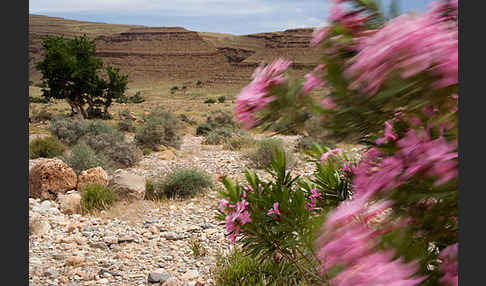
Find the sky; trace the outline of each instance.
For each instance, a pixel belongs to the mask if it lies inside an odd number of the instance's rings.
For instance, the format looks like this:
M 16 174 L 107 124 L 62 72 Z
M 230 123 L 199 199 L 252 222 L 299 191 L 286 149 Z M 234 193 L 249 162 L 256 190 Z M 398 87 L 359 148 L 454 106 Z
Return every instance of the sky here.
M 127 24 L 157 27 L 168 26 L 179 26 L 193 31 L 229 33 L 238 35 L 278 31 L 295 28 L 314 27 L 325 25 L 325 20 L 329 14 L 330 0 L 174 0 L 170 1 L 154 0 L 29 0 L 29 13 L 75 20 L 99 22 L 114 24 Z M 412 11 L 423 12 L 431 0 L 399 0 L 402 12 Z M 381 0 L 383 6 L 387 8 L 391 0 Z

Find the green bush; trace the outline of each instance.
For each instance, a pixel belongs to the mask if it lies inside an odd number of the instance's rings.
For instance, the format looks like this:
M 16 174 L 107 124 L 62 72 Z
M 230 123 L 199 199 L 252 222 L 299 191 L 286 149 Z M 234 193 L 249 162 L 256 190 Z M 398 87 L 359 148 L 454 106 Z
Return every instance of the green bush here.
M 171 173 L 162 178 L 155 179 L 152 181 L 153 191 L 150 192 L 149 197 L 154 198 L 182 198 L 194 196 L 203 189 L 206 188 L 212 187 L 213 184 L 210 177 L 207 174 L 196 169 L 176 169 Z
M 305 285 L 298 275 L 298 270 L 290 264 L 281 264 L 274 262 L 266 261 L 262 263 L 253 258 L 245 254 L 242 250 L 236 248 L 226 256 L 218 255 L 216 261 L 216 268 L 212 275 L 216 286 L 230 286 L 237 285 L 241 286 L 270 285 Z
M 103 210 L 109 208 L 113 204 L 116 199 L 116 195 L 108 188 L 102 185 L 92 184 L 84 187 L 81 191 L 81 203 L 82 209 L 89 212 L 95 210 Z
M 119 133 L 103 133 L 105 134 L 93 135 L 86 135 L 83 139 L 89 146 L 99 154 L 102 154 L 107 157 L 112 161 L 116 163 L 117 167 L 125 168 L 134 166 L 142 157 L 142 151 L 133 143 L 125 141 L 123 134 Z
M 100 120 L 90 120 L 86 122 L 86 126 L 84 130 L 84 134 L 94 136 L 102 134 L 119 134 L 119 132 L 115 129 L 104 122 Z
M 144 148 L 142 151 L 143 155 L 148 155 L 153 152 L 153 150 L 149 148 Z
M 29 95 L 29 102 L 32 103 L 38 103 L 45 104 L 50 102 L 50 99 L 45 97 L 30 97 Z
M 225 96 L 221 96 L 217 98 L 217 99 L 219 103 L 224 103 L 225 99 L 226 99 Z
M 204 103 L 206 103 L 211 104 L 216 103 L 216 100 L 212 98 L 210 98 L 204 101 Z
M 138 145 L 145 148 L 150 148 L 154 150 L 158 150 L 160 145 L 171 146 L 177 149 L 179 148 L 182 141 L 182 139 L 180 135 L 181 125 L 180 121 L 171 113 L 158 108 L 152 112 L 147 118 L 144 123 L 135 135 L 135 140 Z
M 39 138 L 32 140 L 29 144 L 29 159 L 44 158 L 51 158 L 62 155 L 64 151 L 66 151 L 67 147 L 55 137 L 51 137 Z
M 232 130 L 228 128 L 223 127 L 215 130 L 211 130 L 207 135 L 204 141 L 203 140 L 203 144 L 210 145 L 214 145 L 223 144 L 227 140 L 232 137 Z
M 82 171 L 87 169 L 94 168 L 99 166 L 108 171 L 113 169 L 113 162 L 108 158 L 102 154 L 98 153 L 89 146 L 84 142 L 80 142 L 72 147 L 69 154 L 62 159 L 78 174 Z
M 133 121 L 129 119 L 125 119 L 118 122 L 117 126 L 119 131 L 128 132 L 135 132 L 136 130 L 135 126 L 133 125 Z
M 206 135 L 213 130 L 213 128 L 210 123 L 206 122 L 205 123 L 201 123 L 197 128 L 196 131 L 196 135 Z
M 287 166 L 292 167 L 295 163 L 295 159 L 292 153 L 285 148 L 284 143 L 281 139 L 273 138 L 267 138 L 256 141 L 256 147 L 252 150 L 247 153 L 248 158 L 253 162 L 255 167 L 261 169 L 269 168 L 271 165 L 271 160 L 272 156 L 275 156 L 275 148 L 282 152 L 284 152 L 287 160 Z

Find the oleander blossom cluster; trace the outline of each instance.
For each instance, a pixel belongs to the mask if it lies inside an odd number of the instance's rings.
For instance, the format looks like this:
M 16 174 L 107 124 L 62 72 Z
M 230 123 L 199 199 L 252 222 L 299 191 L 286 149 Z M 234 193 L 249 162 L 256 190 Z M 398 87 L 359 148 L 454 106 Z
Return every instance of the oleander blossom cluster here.
M 385 24 L 383 28 L 369 36 L 360 39 L 358 46 L 358 53 L 347 70 L 347 74 L 354 79 L 350 87 L 356 89 L 360 88 L 366 93 L 375 94 L 389 77 L 392 74 L 398 72 L 402 78 L 409 78 L 423 72 L 428 72 L 440 78 L 434 84 L 433 88 L 439 88 L 457 84 L 458 80 L 458 37 L 457 24 L 452 24 L 448 21 L 438 21 L 434 11 L 434 15 L 430 13 L 422 15 L 405 14 L 396 18 Z
M 451 245 L 440 252 L 439 258 L 443 260 L 441 266 L 440 264 L 440 269 L 442 273 L 444 273 L 443 277 L 441 278 L 441 282 L 447 285 L 451 285 L 456 286 L 458 285 L 458 243 Z
M 219 206 L 220 211 L 227 214 L 225 219 L 226 223 L 227 237 L 235 244 L 236 239 L 242 231 L 241 227 L 247 223 L 251 222 L 250 214 L 247 209 L 249 203 L 244 199 L 242 201 L 238 202 L 234 205 L 229 203 L 226 199 L 222 199 Z
M 270 102 L 277 99 L 269 94 L 271 87 L 283 84 L 287 81 L 287 77 L 282 73 L 290 66 L 292 62 L 283 59 L 279 59 L 266 66 L 261 66 L 256 69 L 253 74 L 251 83 L 247 86 L 243 88 L 237 97 L 236 102 L 235 113 L 237 121 L 241 123 L 244 129 L 251 129 L 257 122 L 256 113 L 266 108 Z

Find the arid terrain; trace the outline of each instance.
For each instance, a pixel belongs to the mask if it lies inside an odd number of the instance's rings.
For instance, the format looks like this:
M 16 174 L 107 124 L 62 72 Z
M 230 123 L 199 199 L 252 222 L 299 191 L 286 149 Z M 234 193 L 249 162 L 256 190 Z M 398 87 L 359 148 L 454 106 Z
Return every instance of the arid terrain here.
M 102 58 L 104 63 L 118 67 L 130 76 L 127 95 L 132 96 L 139 91 L 145 102 L 138 104 L 113 103 L 110 110 L 114 118 L 105 122 L 115 127 L 121 111 L 127 110 L 134 114 L 136 127 L 143 117 L 160 105 L 180 118 L 185 117 L 193 124 L 184 123 L 184 135 L 181 148 L 168 158 L 164 152 L 145 154 L 139 163 L 126 171 L 146 178 L 166 174 L 176 168 L 194 167 L 209 173 L 215 182 L 218 174 L 225 174 L 242 181 L 245 169 L 251 167 L 243 151 L 223 150 L 221 145 L 202 145 L 203 138 L 195 136 L 196 125 L 204 122 L 210 112 L 218 110 L 232 112 L 236 96 L 241 88 L 250 81 L 253 70 L 262 62 L 268 63 L 280 57 L 292 60 L 295 73 L 302 74 L 313 68 L 319 56 L 317 51 L 309 48 L 312 29 L 299 29 L 239 36 L 215 33 L 190 31 L 182 27 L 151 27 L 85 22 L 35 15 L 29 15 L 29 58 L 30 78 L 29 97 L 41 97 L 40 76 L 33 66 L 42 56 L 41 40 L 47 36 L 60 35 L 69 38 L 85 34 L 96 41 L 97 48 L 96 55 Z M 219 182 L 216 187 L 187 200 L 118 202 L 108 210 L 84 215 L 65 213 L 59 202 L 29 198 L 30 233 L 29 238 L 29 285 L 214 285 L 211 276 L 217 255 L 225 253 L 232 247 L 225 236 L 224 224 L 215 219 L 219 197 L 217 193 Z M 54 100 L 48 104 L 30 103 L 30 117 L 44 111 L 53 114 L 70 114 L 69 104 L 61 100 Z M 49 136 L 48 120 L 29 124 L 29 139 Z M 314 166 L 305 162 L 302 154 L 296 153 L 299 164 L 294 170 L 297 175 L 312 174 Z M 295 151 L 297 136 L 281 136 L 289 149 Z M 42 159 L 30 160 L 29 168 L 41 163 Z M 171 276 L 178 277 L 174 284 L 164 283 Z M 133 133 L 127 132 L 127 140 L 133 140 Z M 204 103 L 209 99 L 214 99 L 217 103 Z M 216 99 L 224 96 L 225 100 L 219 103 Z M 264 134 L 251 134 L 257 139 Z

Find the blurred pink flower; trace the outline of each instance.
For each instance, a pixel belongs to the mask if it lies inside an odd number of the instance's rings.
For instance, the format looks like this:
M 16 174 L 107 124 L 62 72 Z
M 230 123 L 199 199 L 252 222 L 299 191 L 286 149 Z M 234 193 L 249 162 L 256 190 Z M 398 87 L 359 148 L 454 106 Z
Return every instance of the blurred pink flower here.
M 273 214 L 276 214 L 278 216 L 282 215 L 281 214 L 278 208 L 279 208 L 279 204 L 280 203 L 276 202 L 273 204 L 273 208 L 269 209 L 268 213 L 266 214 L 269 216 Z
M 305 78 L 306 80 L 302 88 L 302 92 L 303 94 L 307 94 L 312 90 L 318 88 L 324 87 L 325 83 L 318 77 L 313 73 L 309 73 L 305 75 Z
M 333 109 L 337 107 L 337 106 L 334 101 L 331 97 L 326 97 L 322 100 L 321 104 L 324 108 L 329 109 Z
M 249 85 L 242 89 L 236 100 L 235 112 L 237 121 L 241 123 L 244 129 L 250 129 L 256 124 L 255 113 L 267 107 L 269 103 L 276 99 L 274 96 L 269 96 L 269 89 L 273 86 L 282 84 L 288 79 L 281 73 L 291 65 L 292 62 L 281 59 L 279 59 L 266 66 L 261 66 L 256 69 L 252 76 L 253 80 Z
M 444 274 L 440 281 L 442 283 L 449 285 L 458 286 L 458 243 L 449 246 L 440 252 L 439 257 L 442 261 L 441 265 L 439 267 L 440 271 L 444 273 Z
M 330 27 L 320 27 L 313 30 L 312 39 L 309 46 L 314 47 L 319 44 L 322 40 L 326 38 L 330 31 Z
M 342 153 L 342 149 L 338 148 L 331 150 L 323 154 L 320 159 L 321 162 L 327 162 L 329 157 L 332 156 L 340 155 Z
M 387 120 L 385 123 L 385 128 L 384 137 L 380 138 L 376 140 L 376 144 L 379 145 L 385 143 L 389 141 L 389 139 L 394 140 L 398 139 L 397 138 L 397 137 L 393 132 L 393 127 Z

